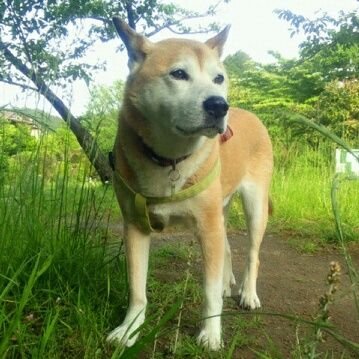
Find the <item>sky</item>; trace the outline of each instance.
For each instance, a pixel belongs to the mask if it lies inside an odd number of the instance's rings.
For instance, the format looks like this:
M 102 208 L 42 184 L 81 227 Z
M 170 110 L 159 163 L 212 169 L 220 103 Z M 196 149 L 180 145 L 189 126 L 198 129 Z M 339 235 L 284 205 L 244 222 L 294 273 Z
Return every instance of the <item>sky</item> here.
M 359 8 L 358 0 L 232 0 L 227 4 L 223 4 L 218 10 L 215 16 L 209 19 L 211 22 L 215 21 L 223 25 L 231 24 L 230 34 L 227 41 L 223 58 L 240 50 L 245 52 L 257 62 L 266 63 L 274 60 L 268 53 L 269 49 L 278 52 L 285 58 L 294 58 L 298 56 L 298 45 L 303 40 L 303 36 L 296 36 L 290 39 L 289 23 L 279 19 L 277 15 L 272 12 L 276 9 L 287 9 L 310 18 L 315 18 L 319 11 L 323 11 L 334 17 L 338 14 L 340 10 L 349 11 Z M 121 39 L 98 45 L 88 54 L 88 60 L 92 62 L 107 60 L 107 70 L 96 73 L 94 77 L 94 83 L 104 85 L 110 85 L 117 79 L 125 80 L 128 73 L 126 52 L 117 52 L 116 48 Z M 13 86 L 4 85 L 0 81 L 0 106 L 8 104 L 21 107 L 25 106 L 42 109 L 49 111 L 52 107 L 40 97 L 22 93 L 20 89 Z M 83 82 L 77 81 L 71 89 L 72 99 L 68 104 L 75 115 L 83 114 L 90 98 L 89 90 Z M 175 3 L 187 9 L 199 11 L 204 11 L 210 3 L 215 4 L 218 0 L 171 0 Z M 163 31 L 150 39 L 155 41 L 174 36 L 170 31 Z M 200 41 L 204 41 L 213 35 L 202 34 L 198 35 L 186 36 Z M 57 92 L 61 99 L 62 94 Z

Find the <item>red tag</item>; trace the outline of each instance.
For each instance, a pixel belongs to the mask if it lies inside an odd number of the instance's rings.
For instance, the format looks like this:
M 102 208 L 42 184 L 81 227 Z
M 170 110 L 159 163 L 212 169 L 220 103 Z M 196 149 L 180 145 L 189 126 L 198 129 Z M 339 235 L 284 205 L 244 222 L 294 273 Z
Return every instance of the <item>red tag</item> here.
M 233 135 L 233 131 L 229 125 L 228 125 L 225 132 L 220 136 L 220 143 L 223 144 L 223 143 L 228 141 Z

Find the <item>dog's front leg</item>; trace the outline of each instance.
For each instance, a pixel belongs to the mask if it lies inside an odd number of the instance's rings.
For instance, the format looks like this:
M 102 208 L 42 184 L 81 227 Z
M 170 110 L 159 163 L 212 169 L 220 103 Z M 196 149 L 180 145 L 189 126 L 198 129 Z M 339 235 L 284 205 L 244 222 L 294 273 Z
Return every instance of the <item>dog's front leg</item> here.
M 146 283 L 147 275 L 150 240 L 150 236 L 142 233 L 133 225 L 130 224 L 125 226 L 124 236 L 127 264 L 127 268 L 130 294 L 129 292 L 129 306 L 124 320 L 122 324 L 111 332 L 107 339 L 108 341 L 115 342 L 128 346 L 132 346 L 135 342 L 139 333 L 132 335 L 131 334 L 139 328 L 143 323 L 145 319 L 145 312 L 147 303 L 146 290 Z
M 218 350 L 221 346 L 221 318 L 223 302 L 222 296 L 223 292 L 223 277 L 225 237 L 224 222 L 222 208 L 219 207 L 202 218 L 198 224 L 199 231 L 198 234 L 201 246 L 203 258 L 204 276 L 204 285 L 205 299 L 203 315 L 203 325 L 200 333 L 198 337 L 198 342 L 212 350 Z

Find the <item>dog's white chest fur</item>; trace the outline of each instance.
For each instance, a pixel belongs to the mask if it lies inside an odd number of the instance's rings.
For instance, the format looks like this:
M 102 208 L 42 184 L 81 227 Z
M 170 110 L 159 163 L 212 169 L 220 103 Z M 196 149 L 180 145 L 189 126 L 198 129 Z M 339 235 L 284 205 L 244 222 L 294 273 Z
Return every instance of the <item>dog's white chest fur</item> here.
M 155 223 L 159 223 L 161 227 L 175 226 L 180 225 L 186 227 L 192 227 L 194 220 L 193 212 L 193 208 L 190 200 L 186 200 L 179 203 L 171 203 L 155 205 L 150 205 L 149 208 L 150 217 Z

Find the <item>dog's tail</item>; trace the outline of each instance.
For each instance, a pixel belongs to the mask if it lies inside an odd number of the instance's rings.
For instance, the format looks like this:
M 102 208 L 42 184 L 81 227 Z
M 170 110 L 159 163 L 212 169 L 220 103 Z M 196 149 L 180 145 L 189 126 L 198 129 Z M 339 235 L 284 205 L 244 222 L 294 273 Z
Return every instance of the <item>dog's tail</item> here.
M 273 215 L 274 209 L 272 200 L 269 196 L 268 203 L 268 214 L 269 216 Z

